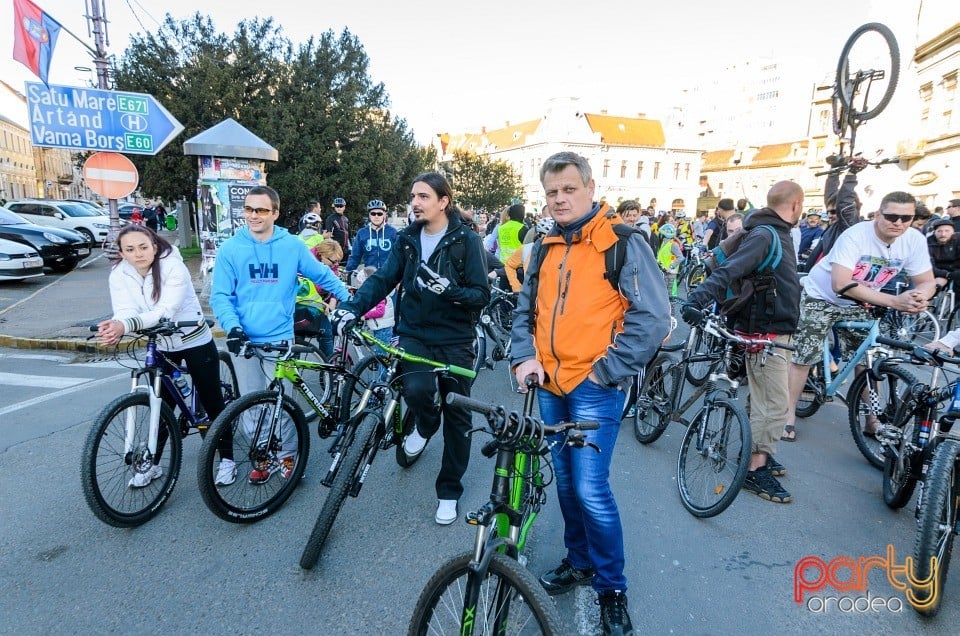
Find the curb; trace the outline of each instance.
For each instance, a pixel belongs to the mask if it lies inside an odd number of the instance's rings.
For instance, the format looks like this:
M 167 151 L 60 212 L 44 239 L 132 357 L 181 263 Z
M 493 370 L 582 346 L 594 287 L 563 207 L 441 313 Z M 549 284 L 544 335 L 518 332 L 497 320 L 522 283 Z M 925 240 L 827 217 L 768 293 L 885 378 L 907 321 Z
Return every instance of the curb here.
M 103 346 L 93 340 L 70 338 L 34 338 L 0 335 L 0 347 L 19 349 L 34 349 L 70 351 L 93 354 L 109 354 L 116 350 L 114 346 Z M 214 339 L 227 337 L 225 332 L 217 326 L 210 329 Z

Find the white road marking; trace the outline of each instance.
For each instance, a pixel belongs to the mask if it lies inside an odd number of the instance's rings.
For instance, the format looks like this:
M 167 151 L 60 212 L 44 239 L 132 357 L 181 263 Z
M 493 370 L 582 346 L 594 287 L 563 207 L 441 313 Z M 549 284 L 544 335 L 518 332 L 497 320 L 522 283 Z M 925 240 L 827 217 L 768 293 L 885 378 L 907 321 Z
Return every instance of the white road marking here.
M 34 360 L 49 361 L 63 363 L 69 362 L 72 358 L 72 356 L 52 354 L 32 354 L 16 353 L 6 354 L 0 353 L 0 359 L 17 359 Z
M 91 378 L 81 377 L 57 376 L 39 375 L 33 375 L 14 373 L 0 372 L 0 385 L 51 388 L 61 389 L 88 382 Z
M 80 384 L 49 394 L 11 405 L 0 409 L 0 416 L 25 408 L 40 404 L 46 401 L 60 398 L 81 390 L 86 390 L 100 385 L 109 383 L 121 378 L 129 378 L 129 373 L 122 373 L 97 380 Z

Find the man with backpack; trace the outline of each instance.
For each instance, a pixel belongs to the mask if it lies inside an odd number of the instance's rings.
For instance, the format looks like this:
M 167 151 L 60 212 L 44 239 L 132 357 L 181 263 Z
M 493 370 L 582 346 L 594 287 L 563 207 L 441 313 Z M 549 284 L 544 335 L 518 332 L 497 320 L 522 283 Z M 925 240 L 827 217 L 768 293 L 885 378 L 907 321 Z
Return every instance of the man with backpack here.
M 796 269 L 796 258 L 790 231 L 798 222 L 803 209 L 803 189 L 794 182 L 782 181 L 775 184 L 767 194 L 767 207 L 754 211 L 745 219 L 742 234 L 732 235 L 720 246 L 726 257 L 716 268 L 690 295 L 682 308 L 682 318 L 691 325 L 703 323 L 703 309 L 715 301 L 719 303 L 730 327 L 750 338 L 789 343 L 797 328 L 800 297 L 800 284 Z M 788 360 L 769 354 L 762 365 L 760 358 L 747 352 L 746 368 L 750 391 L 752 454 L 744 488 L 769 501 L 784 504 L 792 499 L 774 475 L 785 475 L 785 469 L 774 460 L 776 445 L 788 415 Z M 728 290 L 734 296 L 728 300 Z
M 566 593 L 581 585 L 591 584 L 598 594 L 603 634 L 633 634 L 625 593 L 623 532 L 619 512 L 608 480 L 625 397 L 623 389 L 650 361 L 669 330 L 670 309 L 655 259 L 640 231 L 624 226 L 605 204 L 594 204 L 595 184 L 587 159 L 573 152 L 560 152 L 545 160 L 539 172 L 547 203 L 556 224 L 534 248 L 513 320 L 511 364 L 522 391 L 528 376 L 534 375 L 542 388 L 538 393 L 540 415 L 546 424 L 555 425 L 562 421 L 597 420 L 600 429 L 583 432 L 589 446 L 574 448 L 561 442 L 551 448 L 558 499 L 564 521 L 566 554 L 559 566 L 539 578 L 549 595 Z M 619 270 L 610 272 L 607 262 L 616 262 L 619 253 Z M 620 231 L 626 231 L 627 239 L 621 240 Z

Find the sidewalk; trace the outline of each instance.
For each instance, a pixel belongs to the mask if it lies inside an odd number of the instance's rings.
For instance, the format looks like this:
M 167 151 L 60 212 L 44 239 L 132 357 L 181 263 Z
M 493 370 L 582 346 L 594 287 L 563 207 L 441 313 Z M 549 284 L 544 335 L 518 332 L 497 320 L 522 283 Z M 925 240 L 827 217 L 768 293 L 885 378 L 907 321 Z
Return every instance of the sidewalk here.
M 105 353 L 114 347 L 100 347 L 88 328 L 108 318 L 112 315 L 108 283 L 110 263 L 98 248 L 93 254 L 76 269 L 51 283 L 47 282 L 43 288 L 0 314 L 0 346 L 27 349 L 51 349 L 95 353 Z M 201 259 L 199 255 L 184 260 L 190 270 L 205 316 L 213 318 L 208 302 L 210 280 L 199 273 Z M 223 337 L 222 330 L 215 326 L 213 333 L 215 337 Z M 175 239 L 175 234 L 166 238 Z

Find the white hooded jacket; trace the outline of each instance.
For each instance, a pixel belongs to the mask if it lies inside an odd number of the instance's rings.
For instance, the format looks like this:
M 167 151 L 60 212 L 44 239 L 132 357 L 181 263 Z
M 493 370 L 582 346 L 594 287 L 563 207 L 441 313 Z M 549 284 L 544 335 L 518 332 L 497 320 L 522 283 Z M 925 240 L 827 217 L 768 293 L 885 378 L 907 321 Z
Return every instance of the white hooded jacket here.
M 206 344 L 212 339 L 212 335 L 204 320 L 200 304 L 188 270 L 177 249 L 173 248 L 169 254 L 159 260 L 162 287 L 159 299 L 154 302 L 152 271 L 145 277 L 141 276 L 133 265 L 123 261 L 113 268 L 108 278 L 114 319 L 123 322 L 125 333 L 156 326 L 163 317 L 176 321 L 200 321 L 200 327 L 184 329 L 184 334 L 167 337 L 160 345 L 160 349 L 166 351 L 178 351 Z

